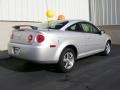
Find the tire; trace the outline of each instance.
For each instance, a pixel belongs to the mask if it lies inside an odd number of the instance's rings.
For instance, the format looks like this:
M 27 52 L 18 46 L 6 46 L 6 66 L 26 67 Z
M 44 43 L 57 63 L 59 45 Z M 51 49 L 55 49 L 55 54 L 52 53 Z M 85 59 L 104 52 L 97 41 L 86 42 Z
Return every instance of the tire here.
M 73 69 L 76 58 L 74 50 L 70 49 L 72 48 L 67 48 L 65 49 L 64 49 L 60 56 L 59 60 L 58 65 L 59 70 L 64 73 L 71 71 Z
M 111 51 L 111 44 L 109 40 L 106 44 L 105 49 L 103 53 L 103 55 L 107 56 L 110 55 Z
M 10 55 L 9 54 L 9 59 L 13 59 L 14 57 Z

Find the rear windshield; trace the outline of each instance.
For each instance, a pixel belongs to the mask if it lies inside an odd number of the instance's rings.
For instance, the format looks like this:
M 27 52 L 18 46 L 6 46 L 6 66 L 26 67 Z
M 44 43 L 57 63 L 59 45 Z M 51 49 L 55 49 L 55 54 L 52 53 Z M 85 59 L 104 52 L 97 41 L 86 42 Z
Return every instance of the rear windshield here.
M 69 21 L 53 21 L 49 23 L 40 23 L 42 24 L 38 27 L 41 29 L 60 29 L 65 26 L 68 22 Z

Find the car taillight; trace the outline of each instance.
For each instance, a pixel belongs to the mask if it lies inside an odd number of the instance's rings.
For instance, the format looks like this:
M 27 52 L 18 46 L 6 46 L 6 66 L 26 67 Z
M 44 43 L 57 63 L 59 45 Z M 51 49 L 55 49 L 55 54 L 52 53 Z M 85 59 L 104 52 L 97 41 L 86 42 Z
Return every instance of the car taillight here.
M 46 38 L 42 35 L 37 35 L 36 39 L 38 43 L 40 43 L 44 41 L 45 39 Z
M 31 35 L 28 36 L 28 41 L 31 42 L 33 38 L 33 36 Z

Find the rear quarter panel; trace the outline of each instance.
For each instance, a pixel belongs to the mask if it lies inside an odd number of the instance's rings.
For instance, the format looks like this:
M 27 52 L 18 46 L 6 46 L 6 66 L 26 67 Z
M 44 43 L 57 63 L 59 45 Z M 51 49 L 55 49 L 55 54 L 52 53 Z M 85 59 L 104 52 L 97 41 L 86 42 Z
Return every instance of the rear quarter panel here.
M 48 45 L 52 44 L 56 44 L 57 47 L 54 49 L 53 50 L 51 49 L 54 54 L 54 59 L 58 61 L 61 54 L 65 47 L 70 46 L 68 45 L 72 45 L 75 46 L 78 51 L 78 53 L 80 53 L 86 48 L 83 48 L 85 44 L 84 35 L 85 34 L 81 34 L 77 32 L 62 31 L 57 32 L 59 31 L 54 31 L 46 33 L 46 36 L 49 36 L 48 41 L 47 39 L 45 43 L 44 41 L 44 45 L 46 43 Z

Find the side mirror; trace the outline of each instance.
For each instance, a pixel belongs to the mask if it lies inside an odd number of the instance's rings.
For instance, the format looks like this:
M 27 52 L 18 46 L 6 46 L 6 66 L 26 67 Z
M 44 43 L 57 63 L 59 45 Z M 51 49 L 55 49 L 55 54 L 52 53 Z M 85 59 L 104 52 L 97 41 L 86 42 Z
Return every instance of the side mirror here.
M 102 29 L 105 29 L 101 26 L 97 26 L 97 27 L 100 31 L 99 34 L 101 35 L 105 33 L 106 32 Z
M 102 29 L 100 32 L 101 35 L 105 33 L 104 29 L 103 31 Z

